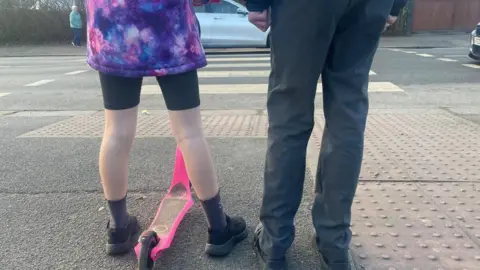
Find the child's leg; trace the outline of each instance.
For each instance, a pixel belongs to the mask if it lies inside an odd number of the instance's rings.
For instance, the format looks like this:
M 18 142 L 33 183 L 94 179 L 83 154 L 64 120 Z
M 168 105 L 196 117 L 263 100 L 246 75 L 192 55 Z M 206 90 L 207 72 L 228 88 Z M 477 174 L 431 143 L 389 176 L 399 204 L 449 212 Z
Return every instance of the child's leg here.
M 135 218 L 129 216 L 126 205 L 126 200 L 128 176 L 128 167 L 129 157 L 136 131 L 137 115 L 137 108 L 139 101 L 142 78 L 125 78 L 100 74 L 100 80 L 104 99 L 105 111 L 105 130 L 101 146 L 99 164 L 101 178 L 105 196 L 111 215 L 109 223 L 109 241 L 107 245 L 107 253 L 122 253 L 128 251 L 132 246 L 130 241 L 134 233 L 139 229 Z
M 235 244 L 244 239 L 247 233 L 245 223 L 241 218 L 231 218 L 225 215 L 221 204 L 216 174 L 209 148 L 203 133 L 203 129 L 200 112 L 200 106 L 199 90 L 197 72 L 193 71 L 181 74 L 166 76 L 157 78 L 162 90 L 169 113 L 173 134 L 182 152 L 188 174 L 196 193 L 200 200 L 209 224 L 209 240 L 207 246 L 207 253 L 214 255 L 225 255 L 229 253 Z

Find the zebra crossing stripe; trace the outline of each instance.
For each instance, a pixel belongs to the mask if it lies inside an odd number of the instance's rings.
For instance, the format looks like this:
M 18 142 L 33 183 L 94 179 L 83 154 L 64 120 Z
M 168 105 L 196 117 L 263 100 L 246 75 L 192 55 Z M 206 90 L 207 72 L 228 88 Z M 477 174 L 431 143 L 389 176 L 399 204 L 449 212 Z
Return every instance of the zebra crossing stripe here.
M 241 77 L 268 77 L 270 73 L 270 70 L 246 70 L 224 71 L 219 71 L 200 70 L 198 73 L 199 78 L 220 78 Z M 376 73 L 375 72 L 370 70 L 368 75 L 376 75 Z
M 267 94 L 268 85 L 266 84 L 200 84 L 200 93 L 203 94 Z M 385 93 L 400 92 L 404 92 L 404 90 L 392 83 L 388 82 L 370 82 L 368 92 L 374 93 L 385 92 Z M 142 95 L 160 95 L 161 93 L 160 89 L 158 85 L 143 85 L 142 88 Z M 320 82 L 317 86 L 317 93 L 322 93 L 322 85 Z

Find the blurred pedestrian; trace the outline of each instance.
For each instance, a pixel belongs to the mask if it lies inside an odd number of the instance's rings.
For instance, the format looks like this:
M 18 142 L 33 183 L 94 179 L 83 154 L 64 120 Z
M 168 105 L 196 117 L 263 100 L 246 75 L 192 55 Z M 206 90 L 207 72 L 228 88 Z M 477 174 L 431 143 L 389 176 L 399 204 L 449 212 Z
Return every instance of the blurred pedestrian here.
M 78 7 L 74 4 L 71 9 L 73 9 L 72 10 L 69 17 L 70 25 L 70 26 L 72 30 L 73 38 L 72 45 L 75 46 L 81 46 L 81 34 L 83 26 L 81 15 L 78 10 Z

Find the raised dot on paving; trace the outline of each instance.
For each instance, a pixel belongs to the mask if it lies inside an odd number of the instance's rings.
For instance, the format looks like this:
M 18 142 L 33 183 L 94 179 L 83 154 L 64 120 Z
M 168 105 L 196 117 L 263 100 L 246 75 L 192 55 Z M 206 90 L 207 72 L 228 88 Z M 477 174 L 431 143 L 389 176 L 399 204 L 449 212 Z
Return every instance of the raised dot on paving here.
M 404 258 L 408 260 L 412 260 L 413 258 L 414 257 L 408 254 L 407 254 L 403 256 L 405 257 Z

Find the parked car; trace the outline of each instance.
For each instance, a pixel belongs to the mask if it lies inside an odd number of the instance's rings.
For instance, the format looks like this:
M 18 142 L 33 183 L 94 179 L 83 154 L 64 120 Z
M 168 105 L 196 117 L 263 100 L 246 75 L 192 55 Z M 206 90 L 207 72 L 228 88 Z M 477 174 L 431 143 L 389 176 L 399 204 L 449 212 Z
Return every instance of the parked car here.
M 475 30 L 472 31 L 471 36 L 470 48 L 469 57 L 475 60 L 476 60 L 480 61 L 480 23 L 478 23 Z
M 196 15 L 198 20 L 201 36 L 201 41 L 204 47 L 224 47 L 269 47 L 269 29 L 264 33 L 248 21 L 248 12 L 245 6 L 232 0 L 224 0 L 219 3 L 211 3 L 195 8 Z

